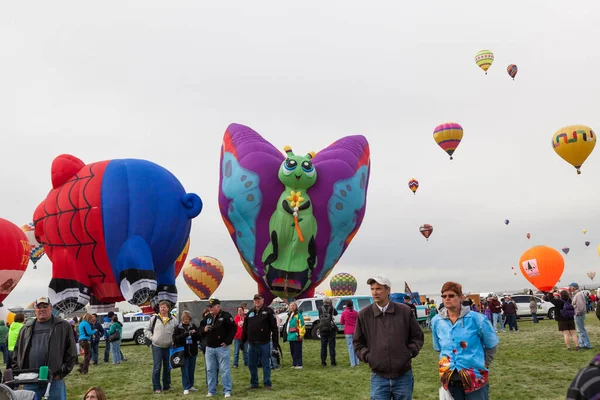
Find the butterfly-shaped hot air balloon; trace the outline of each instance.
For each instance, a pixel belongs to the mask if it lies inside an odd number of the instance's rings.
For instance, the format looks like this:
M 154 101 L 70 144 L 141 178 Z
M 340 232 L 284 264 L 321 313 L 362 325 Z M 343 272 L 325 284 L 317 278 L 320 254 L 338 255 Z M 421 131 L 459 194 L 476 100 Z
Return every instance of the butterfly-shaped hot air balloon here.
M 420 226 L 419 230 L 422 235 L 428 240 L 433 231 L 433 226 L 429 224 L 424 224 Z
M 507 68 L 507 71 L 510 77 L 514 80 L 515 76 L 516 76 L 518 71 L 518 67 L 514 64 L 510 64 Z
M 43 245 L 38 242 L 35 236 L 35 227 L 33 223 L 29 223 L 22 226 L 21 229 L 25 233 L 30 244 L 30 259 L 33 263 L 33 268 L 37 269 L 36 263 L 43 257 L 45 253 Z
M 487 71 L 491 66 L 494 60 L 494 56 L 492 52 L 488 50 L 482 50 L 477 53 L 475 57 L 475 61 L 477 65 L 478 66 L 483 70 L 484 70 L 486 75 L 487 75 Z
M 530 239 L 531 236 L 530 233 L 527 233 L 526 235 L 527 239 Z
M 436 143 L 450 156 L 450 160 L 452 160 L 453 153 L 455 152 L 463 137 L 463 129 L 461 125 L 453 122 L 449 122 L 438 125 L 434 130 L 433 137 Z
M 214 293 L 222 281 L 224 274 L 224 269 L 222 263 L 213 257 L 203 256 L 201 257 L 197 257 L 189 261 L 183 269 L 183 276 L 186 283 L 191 290 L 202 300 L 210 298 Z
M 593 282 L 594 277 L 595 279 L 596 273 L 595 271 L 594 271 L 589 271 L 587 274 L 587 275 Z
M 419 182 L 414 178 L 413 178 L 409 180 L 408 185 L 410 190 L 415 194 L 419 186 Z
M 590 127 L 583 125 L 572 125 L 561 128 L 553 135 L 552 142 L 552 146 L 555 152 L 563 159 L 575 167 L 577 171 L 577 175 L 581 173 L 580 168 L 594 149 L 596 144 L 596 135 Z
M 587 248 L 590 244 L 590 241 L 585 241 L 585 243 L 584 243 Z
M 571 249 L 567 247 L 563 247 L 565 248 L 562 248 L 562 250 L 564 254 L 568 254 L 570 250 Z

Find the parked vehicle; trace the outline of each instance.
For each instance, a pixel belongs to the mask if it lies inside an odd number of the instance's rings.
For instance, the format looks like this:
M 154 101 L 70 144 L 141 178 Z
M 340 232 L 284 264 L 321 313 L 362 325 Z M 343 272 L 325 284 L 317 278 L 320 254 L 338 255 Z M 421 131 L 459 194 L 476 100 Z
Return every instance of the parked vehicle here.
M 143 331 L 151 317 L 151 315 L 145 315 L 141 313 L 129 313 L 124 315 L 120 312 L 115 312 L 119 320 L 123 324 L 122 333 L 122 341 L 129 341 L 133 340 L 138 346 L 145 343 Z M 99 321 L 101 324 L 108 313 L 97 313 Z
M 511 296 L 515 302 L 518 308 L 517 313 L 517 318 L 531 317 L 531 314 L 529 306 L 531 295 L 516 294 Z M 534 295 L 533 297 L 535 298 L 538 306 L 537 317 L 541 319 L 547 318 L 554 319 L 555 315 L 555 309 L 553 304 L 549 302 L 544 301 L 541 296 Z
M 319 319 L 319 315 L 318 311 L 323 304 L 323 297 L 312 297 L 314 298 L 302 299 L 297 300 L 298 310 L 302 312 L 307 332 L 306 337 L 310 337 L 314 339 L 320 339 Z M 344 326 L 340 324 L 341 316 L 347 300 L 352 300 L 356 311 L 359 311 L 363 308 L 372 304 L 374 299 L 370 296 L 358 295 L 352 296 L 338 296 L 330 297 L 333 306 L 339 313 L 335 317 L 338 333 L 343 333 Z M 417 319 L 420 323 L 426 321 L 427 317 L 426 312 L 426 306 L 417 305 Z M 286 315 L 282 314 L 283 318 Z

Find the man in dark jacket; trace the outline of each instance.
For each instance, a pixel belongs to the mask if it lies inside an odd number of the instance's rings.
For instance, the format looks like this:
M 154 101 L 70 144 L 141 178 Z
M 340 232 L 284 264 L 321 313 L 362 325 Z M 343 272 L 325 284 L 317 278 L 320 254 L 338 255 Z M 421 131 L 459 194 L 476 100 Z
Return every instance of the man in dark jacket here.
M 276 318 L 272 309 L 264 306 L 264 299 L 262 295 L 256 294 L 253 299 L 254 301 L 254 308 L 250 309 L 244 321 L 242 333 L 242 343 L 249 342 L 248 359 L 248 365 L 250 372 L 250 389 L 255 389 L 259 388 L 258 381 L 258 362 L 260 358 L 263 370 L 263 383 L 266 390 L 270 390 L 272 386 L 270 376 L 271 372 L 270 365 L 270 343 L 273 342 L 273 348 L 278 348 L 278 331 Z
M 323 305 L 319 309 L 319 327 L 321 343 L 321 360 L 323 368 L 327 365 L 326 361 L 327 357 L 327 348 L 329 345 L 330 361 L 332 366 L 336 366 L 336 353 L 335 342 L 337 334 L 337 327 L 335 323 L 334 316 L 338 315 L 337 310 L 332 306 L 332 302 L 330 298 L 324 298 Z
M 210 298 L 208 306 L 211 312 L 201 322 L 200 329 L 205 337 L 205 359 L 208 382 L 208 392 L 207 396 L 215 396 L 217 393 L 217 377 L 220 370 L 223 387 L 223 393 L 225 398 L 231 397 L 232 383 L 230 365 L 230 352 L 229 347 L 233 341 L 237 328 L 235 323 L 231 314 L 221 309 L 220 302 L 217 298 Z
M 492 317 L 493 325 L 495 332 L 498 332 L 498 322 L 500 326 L 500 328 L 504 333 L 504 326 L 502 322 L 502 317 L 501 310 L 502 312 L 501 304 L 496 294 L 493 294 L 493 296 L 489 303 L 490 312 L 492 313 Z
M 50 399 L 66 399 L 66 387 L 63 380 L 73 369 L 77 356 L 75 339 L 70 324 L 57 316 L 52 316 L 52 307 L 47 297 L 41 297 L 36 300 L 34 308 L 36 319 L 26 323 L 20 331 L 13 352 L 13 369 L 38 369 L 42 366 L 47 366 L 49 371 L 49 377 L 52 381 L 49 394 Z M 27 384 L 22 388 L 36 392 L 40 399 L 45 394 L 47 384 Z
M 516 303 L 512 299 L 511 295 L 505 295 L 504 301 L 501 307 L 503 311 L 506 318 L 506 323 L 508 324 L 510 331 L 513 331 L 513 326 L 515 331 L 519 331 L 516 317 L 518 308 Z
M 414 385 L 414 379 L 411 367 L 411 359 L 417 356 L 424 343 L 424 335 L 414 315 L 408 306 L 390 301 L 391 283 L 387 277 L 380 275 L 368 279 L 374 301 L 372 305 L 362 309 L 359 314 L 353 340 L 354 349 L 359 359 L 369 365 L 373 373 L 371 379 L 370 398 L 382 398 L 388 399 L 392 398 L 411 399 Z
M 104 329 L 102 324 L 98 320 L 98 316 L 95 312 L 92 316 L 92 320 L 91 325 L 92 330 L 96 330 L 96 332 L 91 338 L 90 342 L 91 346 L 92 358 L 93 365 L 98 365 L 98 349 L 100 340 L 104 337 Z

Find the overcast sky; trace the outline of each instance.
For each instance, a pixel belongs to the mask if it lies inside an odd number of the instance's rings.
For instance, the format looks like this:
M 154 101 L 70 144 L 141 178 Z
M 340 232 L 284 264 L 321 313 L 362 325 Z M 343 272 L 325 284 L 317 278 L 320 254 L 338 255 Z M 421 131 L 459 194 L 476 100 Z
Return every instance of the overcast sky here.
M 369 293 L 365 281 L 371 273 L 388 274 L 396 291 L 403 291 L 404 280 L 421 293 L 437 293 L 445 280 L 461 281 L 468 292 L 529 288 L 524 276 L 511 274 L 522 253 L 532 245 L 570 246 L 561 285 L 572 281 L 589 282 L 585 272 L 598 269 L 600 155 L 593 153 L 582 168 L 582 175 L 555 154 L 549 141 L 556 130 L 568 124 L 585 124 L 600 132 L 599 89 L 600 54 L 598 48 L 600 7 L 596 1 L 566 3 L 557 1 L 508 3 L 465 1 L 459 5 L 442 1 L 413 3 L 339 1 L 290 3 L 274 1 L 250 2 L 60 2 L 5 2 L 0 13 L 0 145 L 1 179 L 0 216 L 19 225 L 30 222 L 35 208 L 51 188 L 50 165 L 57 154 L 71 153 L 87 163 L 114 158 L 142 158 L 158 163 L 174 173 L 189 192 L 199 193 L 206 207 L 193 224 L 190 256 L 210 255 L 223 261 L 226 276 L 214 296 L 222 298 L 251 297 L 257 287 L 243 268 L 217 207 L 220 145 L 225 128 L 234 121 L 251 127 L 280 149 L 290 144 L 297 153 L 320 150 L 344 135 L 364 134 L 370 142 L 372 169 L 364 224 L 333 272 L 350 272 L 359 279 L 359 294 Z M 31 266 L 5 304 L 22 305 L 47 292 L 52 266 L 46 256 L 34 271 Z M 453 120 L 464 127 L 464 137 L 451 162 L 431 136 L 436 125 Z M 496 58 L 487 75 L 475 65 L 474 56 L 481 49 L 492 50 Z M 428 242 L 420 235 L 419 225 L 429 222 L 435 229 Z M 177 280 L 181 299 L 195 298 L 181 277 Z M 422 185 L 414 196 L 406 184 L 414 176 Z M 514 82 L 505 70 L 512 62 L 520 68 Z

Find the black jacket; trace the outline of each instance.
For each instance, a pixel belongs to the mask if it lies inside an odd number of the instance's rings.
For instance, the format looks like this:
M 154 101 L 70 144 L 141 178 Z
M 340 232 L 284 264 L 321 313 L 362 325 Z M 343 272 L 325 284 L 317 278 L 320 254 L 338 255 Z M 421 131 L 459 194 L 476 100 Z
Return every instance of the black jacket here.
M 248 342 L 252 344 L 264 344 L 272 341 L 275 347 L 277 347 L 278 341 L 278 334 L 277 321 L 273 309 L 264 306 L 260 309 L 254 308 L 250 309 L 244 321 L 242 335 L 242 342 Z
M 186 357 L 193 356 L 198 356 L 198 343 L 201 339 L 201 333 L 199 328 L 195 324 L 191 323 L 187 325 L 183 325 L 181 322 L 174 328 L 173 338 L 174 346 L 177 347 L 183 346 L 185 348 L 184 353 Z M 191 336 L 192 344 L 186 344 L 186 340 L 188 336 Z M 194 333 L 190 334 L 190 331 L 195 331 Z
M 52 374 L 62 379 L 71 372 L 77 359 L 77 352 L 75 340 L 71 326 L 68 322 L 56 316 L 52 316 L 51 319 L 52 326 L 49 338 L 47 358 L 47 364 Z M 15 369 L 28 369 L 28 354 L 31 346 L 31 342 L 33 331 L 33 326 L 37 320 L 33 319 L 23 326 L 19 333 L 17 341 L 14 348 L 12 362 Z
M 205 347 L 216 348 L 220 347 L 222 343 L 229 345 L 232 343 L 237 329 L 236 325 L 231 314 L 225 311 L 221 311 L 215 318 L 212 314 L 208 314 L 201 322 L 200 329 L 205 339 Z M 207 333 L 204 330 L 207 325 L 213 327 Z

